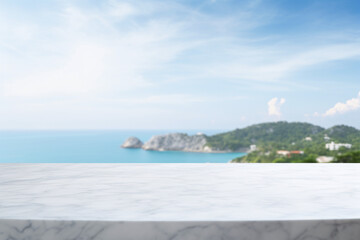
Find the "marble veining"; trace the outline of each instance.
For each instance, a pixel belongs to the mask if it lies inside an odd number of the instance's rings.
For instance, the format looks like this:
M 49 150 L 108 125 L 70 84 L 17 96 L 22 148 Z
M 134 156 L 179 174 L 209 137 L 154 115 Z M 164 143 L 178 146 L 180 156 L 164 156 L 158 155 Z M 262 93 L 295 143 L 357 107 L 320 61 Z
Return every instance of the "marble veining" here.
M 49 239 L 54 240 L 116 240 L 120 239 L 135 240 L 139 240 L 143 239 L 150 240 L 358 240 L 360 236 L 360 221 L 356 220 L 345 220 L 281 221 L 235 222 L 138 222 L 74 221 L 57 221 L 49 220 L 45 221 L 37 220 L 0 220 L 0 240 L 45 240 Z

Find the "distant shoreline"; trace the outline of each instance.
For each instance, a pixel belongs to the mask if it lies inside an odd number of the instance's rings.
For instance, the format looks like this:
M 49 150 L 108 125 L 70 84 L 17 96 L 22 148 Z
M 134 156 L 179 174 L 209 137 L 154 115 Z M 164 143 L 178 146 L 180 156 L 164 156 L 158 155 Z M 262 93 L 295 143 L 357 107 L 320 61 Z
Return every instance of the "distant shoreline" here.
M 191 153 L 208 154 L 219 154 L 236 153 L 242 153 L 247 154 L 250 152 L 238 151 L 206 151 L 194 151 L 176 150 L 149 150 L 139 149 L 139 150 L 149 151 L 154 152 L 180 152 Z M 137 149 L 139 148 L 125 148 L 128 149 Z

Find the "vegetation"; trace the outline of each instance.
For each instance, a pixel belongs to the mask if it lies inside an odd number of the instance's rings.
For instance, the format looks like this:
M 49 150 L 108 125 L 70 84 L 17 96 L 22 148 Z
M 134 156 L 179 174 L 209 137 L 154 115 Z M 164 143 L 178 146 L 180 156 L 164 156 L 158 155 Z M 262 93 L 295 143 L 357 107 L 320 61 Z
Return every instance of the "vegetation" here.
M 271 149 L 275 147 L 284 147 L 294 142 L 304 139 L 305 137 L 314 135 L 324 131 L 324 128 L 307 123 L 300 123 L 296 122 L 292 123 L 284 122 L 275 122 L 271 123 L 266 123 L 254 125 L 241 129 L 237 129 L 233 131 L 215 135 L 207 138 L 207 145 L 213 149 L 222 150 L 229 150 L 236 151 L 246 149 L 252 144 L 267 146 Z
M 352 152 L 349 152 L 338 156 L 336 160 L 333 162 L 348 163 L 360 163 L 360 151 L 356 151 Z
M 233 160 L 233 162 L 250 163 L 317 163 L 316 158 L 319 156 L 315 154 L 293 155 L 292 155 L 288 157 L 277 155 L 275 151 L 268 153 L 270 152 L 265 153 L 261 151 L 255 151 L 250 153 L 243 157 L 238 158 Z
M 360 131 L 355 128 L 343 125 L 340 125 L 327 129 L 307 123 L 293 122 L 295 123 L 283 122 L 277 122 L 273 123 L 266 123 L 249 126 L 249 127 L 207 137 L 207 145 L 215 150 L 220 150 L 243 151 L 248 150 L 250 145 L 257 145 L 257 150 L 246 155 L 240 158 L 234 159 L 233 162 L 244 162 L 267 163 L 275 162 L 278 163 L 315 163 L 318 156 L 328 156 L 334 158 L 333 162 L 360 162 L 359 156 L 360 148 Z M 325 148 L 325 144 L 331 141 L 338 143 L 349 143 L 353 145 L 351 149 L 342 148 L 337 151 L 330 151 Z M 286 156 L 277 154 L 277 150 L 298 151 L 302 151 L 304 154 L 290 154 Z M 311 140 L 304 140 L 311 137 Z M 327 135 L 330 139 L 325 138 Z

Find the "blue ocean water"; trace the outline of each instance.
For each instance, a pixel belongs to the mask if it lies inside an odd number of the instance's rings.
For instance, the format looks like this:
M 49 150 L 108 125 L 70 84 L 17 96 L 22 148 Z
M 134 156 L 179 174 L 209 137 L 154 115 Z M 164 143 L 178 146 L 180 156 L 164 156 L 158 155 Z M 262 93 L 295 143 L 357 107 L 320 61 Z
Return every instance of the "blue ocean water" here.
M 0 131 L 0 162 L 3 163 L 225 163 L 237 157 L 244 155 L 244 153 L 198 153 L 176 152 L 166 152 L 146 151 L 139 149 L 123 149 L 119 147 L 128 137 L 135 136 L 139 138 L 143 141 L 149 140 L 151 136 L 171 132 L 185 132 L 193 134 L 199 131 L 151 131 L 147 130 L 143 131 L 105 130 L 93 130 L 91 131 Z M 216 131 L 200 131 L 210 135 L 216 133 Z

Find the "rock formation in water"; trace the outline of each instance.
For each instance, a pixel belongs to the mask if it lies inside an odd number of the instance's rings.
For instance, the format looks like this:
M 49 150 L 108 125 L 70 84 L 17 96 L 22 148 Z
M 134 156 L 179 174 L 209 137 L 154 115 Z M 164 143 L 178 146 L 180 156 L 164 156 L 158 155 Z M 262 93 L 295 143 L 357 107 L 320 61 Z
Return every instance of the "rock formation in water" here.
M 171 134 L 154 136 L 147 142 L 141 147 L 145 150 L 166 151 L 177 151 L 198 152 L 202 152 L 211 151 L 211 149 L 205 146 L 207 142 L 205 136 L 201 134 L 190 136 L 186 134 L 180 133 L 173 133 Z
M 123 143 L 121 147 L 126 148 L 142 148 L 143 144 L 144 145 L 142 141 L 139 139 L 135 137 L 131 137 L 129 138 Z

